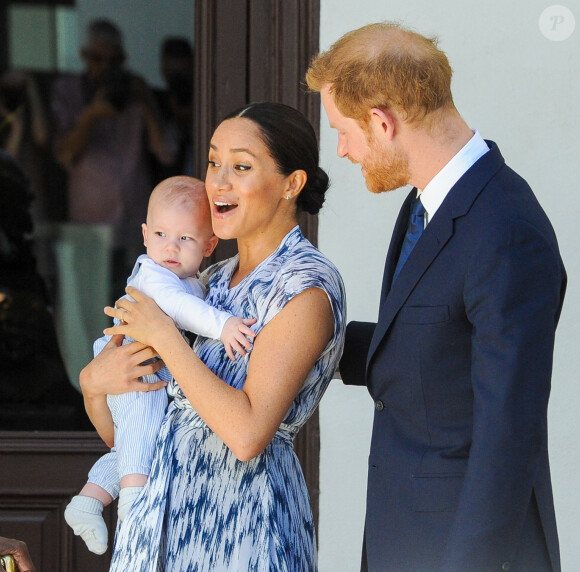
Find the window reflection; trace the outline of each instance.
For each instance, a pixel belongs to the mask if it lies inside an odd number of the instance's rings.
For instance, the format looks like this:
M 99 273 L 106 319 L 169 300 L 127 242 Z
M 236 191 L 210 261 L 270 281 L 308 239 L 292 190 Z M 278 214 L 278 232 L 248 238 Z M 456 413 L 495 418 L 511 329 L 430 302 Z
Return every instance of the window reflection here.
M 98 3 L 83 1 L 74 6 L 14 2 L 2 7 L 7 34 L 4 39 L 7 64 L 0 72 L 0 147 L 16 158 L 28 177 L 30 190 L 34 198 L 29 207 L 33 223 L 32 239 L 38 272 L 45 283 L 61 354 L 65 363 L 69 385 L 78 386 L 78 373 L 92 357 L 92 344 L 109 322 L 102 312 L 103 306 L 112 304 L 122 293 L 112 286 L 111 263 L 113 256 L 113 229 L 106 224 L 80 225 L 70 220 L 67 196 L 70 173 L 56 162 L 54 151 L 54 119 L 50 102 L 52 89 L 56 79 L 64 74 L 77 74 L 83 71 L 81 52 L 85 28 L 89 21 L 102 17 Z M 107 13 L 107 17 L 116 22 L 123 31 L 128 65 L 156 91 L 162 92 L 167 88 L 162 74 L 160 57 L 163 41 L 168 37 L 187 38 L 193 46 L 193 1 L 172 4 L 171 11 L 155 0 L 141 0 L 139 13 L 135 14 L 134 3 L 120 0 Z M 191 148 L 186 148 L 182 164 L 191 166 Z M 191 143 L 186 134 L 180 134 L 184 139 Z
M 7 13 L 9 66 L 13 68 L 38 71 L 75 71 L 80 69 L 80 62 L 77 49 L 78 45 L 77 28 L 77 8 L 66 6 L 51 6 L 20 4 L 9 5 Z

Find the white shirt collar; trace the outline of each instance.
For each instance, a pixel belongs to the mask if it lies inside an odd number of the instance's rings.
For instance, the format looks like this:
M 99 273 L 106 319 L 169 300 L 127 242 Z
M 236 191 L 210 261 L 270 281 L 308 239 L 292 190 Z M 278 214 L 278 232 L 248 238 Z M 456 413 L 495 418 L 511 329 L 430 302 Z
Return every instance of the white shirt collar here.
M 418 192 L 422 203 L 426 211 L 425 225 L 431 220 L 453 186 L 477 160 L 489 151 L 489 147 L 478 131 L 474 129 L 474 135 L 464 146 L 437 174 L 427 185 L 424 190 Z

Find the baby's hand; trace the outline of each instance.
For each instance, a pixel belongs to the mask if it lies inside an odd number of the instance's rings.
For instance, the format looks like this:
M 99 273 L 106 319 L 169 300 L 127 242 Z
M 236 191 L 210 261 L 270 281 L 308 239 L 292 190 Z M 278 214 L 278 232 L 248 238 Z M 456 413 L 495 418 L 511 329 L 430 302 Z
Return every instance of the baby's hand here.
M 224 344 L 227 355 L 233 362 L 236 359 L 235 352 L 243 356 L 252 349 L 252 341 L 256 334 L 248 327 L 256 323 L 257 319 L 243 319 L 238 317 L 232 316 L 226 322 L 223 328 L 220 339 Z

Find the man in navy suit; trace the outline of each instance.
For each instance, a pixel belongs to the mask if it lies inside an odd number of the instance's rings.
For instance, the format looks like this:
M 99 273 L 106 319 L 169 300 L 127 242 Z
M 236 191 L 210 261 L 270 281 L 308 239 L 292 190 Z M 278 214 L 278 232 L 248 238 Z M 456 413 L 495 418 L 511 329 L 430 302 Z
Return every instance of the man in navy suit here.
M 547 448 L 547 409 L 550 390 L 555 331 L 563 301 L 566 277 L 553 228 L 527 183 L 506 165 L 497 145 L 469 128 L 456 109 L 451 94 L 451 67 L 435 41 L 390 23 L 380 23 L 349 32 L 313 61 L 306 78 L 311 91 L 319 91 L 331 126 L 338 131 L 338 155 L 360 164 L 369 190 L 379 193 L 409 184 L 414 187 L 402 206 L 388 249 L 377 323 L 350 322 L 340 370 L 344 383 L 366 385 L 376 405 L 368 471 L 367 505 L 362 569 L 378 572 L 560 571 L 560 559 Z

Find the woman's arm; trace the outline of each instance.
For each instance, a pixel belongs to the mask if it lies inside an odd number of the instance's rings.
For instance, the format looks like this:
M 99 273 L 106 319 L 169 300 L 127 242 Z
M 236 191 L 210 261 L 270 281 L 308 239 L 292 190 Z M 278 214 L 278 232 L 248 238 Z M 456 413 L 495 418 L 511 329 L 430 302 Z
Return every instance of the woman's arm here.
M 318 288 L 310 288 L 295 297 L 264 327 L 256 338 L 249 362 L 248 375 L 242 390 L 235 389 L 215 376 L 201 361 L 183 339 L 171 320 L 163 314 L 152 300 L 133 288 L 126 290 L 136 302 L 123 299 L 117 303 L 118 308 L 106 308 L 107 315 L 128 320 L 128 324 L 106 329 L 107 334 L 124 333 L 155 347 L 194 408 L 211 429 L 217 434 L 241 461 L 250 460 L 261 452 L 271 441 L 305 379 L 334 333 L 334 319 L 327 294 Z
M 84 398 L 85 408 L 90 419 L 104 442 L 111 448 L 114 443 L 114 430 L 112 417 L 106 401 L 106 394 L 118 394 L 133 391 L 150 391 L 159 389 L 165 386 L 166 382 L 146 383 L 140 381 L 138 377 L 156 372 L 163 366 L 163 362 L 159 361 L 148 365 L 139 365 L 143 362 L 157 356 L 154 350 L 138 342 L 122 345 L 123 336 L 113 336 L 104 349 L 80 372 L 80 384 Z

